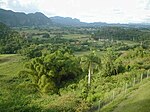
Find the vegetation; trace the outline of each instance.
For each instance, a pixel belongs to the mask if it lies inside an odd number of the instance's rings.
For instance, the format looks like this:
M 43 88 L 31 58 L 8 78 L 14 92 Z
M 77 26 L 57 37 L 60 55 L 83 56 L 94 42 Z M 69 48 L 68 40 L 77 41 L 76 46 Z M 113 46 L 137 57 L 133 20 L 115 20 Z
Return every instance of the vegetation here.
M 12 54 L 17 53 L 17 50 L 21 49 L 22 46 L 21 46 L 24 40 L 23 39 L 19 34 L 18 32 L 14 31 L 12 31 L 12 30 L 2 23 L 0 23 L 0 38 L 1 36 L 0 41 L 0 53 L 5 54 Z
M 26 71 L 23 71 L 23 75 L 26 73 L 30 75 L 31 75 L 32 83 L 33 84 L 37 87 L 39 91 L 46 93 L 44 92 L 58 93 L 60 88 L 61 88 L 67 85 L 67 82 L 72 82 L 76 80 L 79 76 L 80 75 L 82 75 L 82 71 L 79 63 L 79 59 L 77 58 L 73 55 L 68 52 L 61 51 L 57 51 L 55 52 L 50 54 L 43 57 L 44 56 L 36 58 L 35 58 L 25 65 Z
M 57 27 L 49 28 L 16 28 L 12 29 L 3 24 L 0 24 L 0 91 L 0 111 L 6 112 L 13 111 L 28 111 L 61 112 L 61 111 L 68 112 L 78 112 L 97 111 L 97 103 L 100 99 L 105 105 L 109 102 L 106 96 L 117 88 L 122 88 L 123 84 L 131 82 L 135 78 L 143 77 L 147 77 L 147 73 L 150 68 L 150 39 L 148 38 L 150 35 L 149 30 L 139 29 L 134 29 L 118 27 L 90 28 L 86 27 L 80 28 Z M 126 110 L 123 107 L 117 107 L 120 109 Z M 150 94 L 146 93 L 147 97 Z
M 149 39 L 148 35 L 150 35 L 150 32 L 146 32 L 138 29 L 131 28 L 127 28 L 113 27 L 105 27 L 97 31 L 93 34 L 92 35 L 93 38 L 96 39 L 108 39 L 113 41 L 114 40 L 127 40 L 138 41 L 142 41 L 146 39 Z

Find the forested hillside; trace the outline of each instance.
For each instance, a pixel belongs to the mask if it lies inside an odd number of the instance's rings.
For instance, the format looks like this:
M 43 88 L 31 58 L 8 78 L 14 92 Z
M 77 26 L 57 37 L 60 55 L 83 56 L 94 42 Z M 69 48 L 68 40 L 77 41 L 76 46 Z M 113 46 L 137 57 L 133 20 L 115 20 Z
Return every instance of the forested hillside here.
M 0 22 L 2 22 L 8 25 L 8 26 L 15 27 L 20 27 L 18 26 L 23 27 L 23 26 L 25 27 L 40 26 L 45 26 L 52 25 L 52 23 L 50 19 L 43 14 L 39 12 L 26 14 L 25 13 L 15 12 L 14 12 L 10 10 L 6 10 L 0 9 L 0 13 L 1 19 L 0 17 Z
M 50 27 L 54 26 L 69 27 L 67 26 L 74 27 L 102 27 L 106 26 L 113 27 L 119 26 L 117 27 L 135 28 L 150 28 L 150 24 L 139 23 L 121 24 L 115 23 L 97 22 L 90 22 L 92 23 L 83 22 L 76 18 L 67 17 L 63 17 L 59 16 L 49 17 L 43 14 L 42 12 L 30 13 L 27 14 L 22 12 L 16 12 L 9 10 L 0 9 L 0 22 L 1 22 L 11 27 Z

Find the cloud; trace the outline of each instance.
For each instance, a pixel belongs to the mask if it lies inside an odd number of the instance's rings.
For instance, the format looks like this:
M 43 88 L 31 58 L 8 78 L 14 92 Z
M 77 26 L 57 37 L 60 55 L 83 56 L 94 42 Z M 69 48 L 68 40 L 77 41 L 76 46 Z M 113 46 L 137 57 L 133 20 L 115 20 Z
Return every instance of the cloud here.
M 150 23 L 150 15 L 146 17 L 144 19 L 145 24 L 146 23 Z
M 150 10 L 150 0 L 148 0 L 145 7 L 145 10 Z
M 6 4 L 4 1 L 0 1 L 0 8 L 4 7 Z
M 1 0 L 2 4 L 0 3 L 1 4 L 0 7 L 6 9 L 7 9 L 19 12 L 25 12 L 27 13 L 36 12 L 40 10 L 37 8 L 35 3 L 34 2 L 33 0 L 31 3 L 31 0 L 24 0 L 26 1 L 22 0 L 2 0 L 2 2 Z

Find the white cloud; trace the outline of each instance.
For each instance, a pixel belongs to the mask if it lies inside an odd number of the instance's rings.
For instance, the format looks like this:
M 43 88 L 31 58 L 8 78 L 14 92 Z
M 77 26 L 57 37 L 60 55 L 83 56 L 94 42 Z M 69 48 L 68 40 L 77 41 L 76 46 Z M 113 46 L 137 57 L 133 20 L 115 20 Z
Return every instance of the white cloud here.
M 39 10 L 35 3 L 37 3 L 35 1 L 37 0 L 31 0 L 33 1 L 29 0 L 1 0 L 0 4 L 0 8 L 7 9 L 7 10 L 11 10 L 19 12 L 31 13 L 34 12 L 39 11 Z
M 113 22 L 118 23 L 118 22 L 122 23 L 135 22 L 150 22 L 149 18 L 150 14 L 150 0 L 1 0 L 0 4 L 0 8 L 1 7 L 5 9 L 11 9 L 15 11 L 22 11 L 26 12 L 26 13 L 39 11 L 42 12 L 48 16 L 62 16 L 67 17 L 67 16 L 75 18 L 79 18 L 81 21 L 92 22 L 99 21 L 112 23 Z

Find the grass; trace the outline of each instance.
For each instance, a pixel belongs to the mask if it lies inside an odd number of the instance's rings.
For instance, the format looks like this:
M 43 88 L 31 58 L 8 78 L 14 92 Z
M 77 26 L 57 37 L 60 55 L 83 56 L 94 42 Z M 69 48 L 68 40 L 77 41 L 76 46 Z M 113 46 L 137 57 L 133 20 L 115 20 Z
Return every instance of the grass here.
M 21 70 L 23 69 L 23 62 L 20 61 L 21 57 L 17 55 L 12 54 L 10 55 L 0 55 L 0 91 L 4 92 L 8 92 L 9 91 L 9 87 L 10 89 L 14 83 L 12 84 L 13 81 L 15 81 L 15 77 L 17 77 L 17 73 Z M 2 97 L 4 97 L 3 95 Z
M 20 61 L 21 58 L 22 57 L 14 54 L 10 54 L 12 55 L 0 55 L 0 76 L 2 76 L 6 75 L 10 77 L 15 76 L 18 72 L 19 71 L 23 68 L 23 62 Z
M 35 104 L 32 104 L 31 101 L 33 98 L 31 94 L 31 96 L 27 93 L 30 92 L 26 89 L 27 90 L 26 92 L 24 88 L 19 88 L 20 80 L 18 76 L 18 72 L 23 69 L 24 61 L 20 59 L 22 58 L 22 57 L 18 55 L 10 54 L 12 55 L 0 55 L 0 112 L 20 112 L 27 111 L 34 112 L 32 111 L 40 112 L 41 110 L 41 108 Z
M 124 112 L 149 112 L 150 108 L 150 96 L 149 98 L 150 94 L 150 81 L 145 84 L 139 87 L 139 89 L 138 89 L 132 93 L 132 94 L 127 97 L 127 99 L 120 103 L 117 107 L 118 108 L 115 108 L 113 112 L 121 112 L 119 111 Z
M 149 103 L 150 105 L 150 80 L 146 80 L 148 79 L 144 80 L 143 81 L 143 82 L 138 84 L 134 87 L 130 88 L 129 91 L 130 91 L 126 96 L 121 94 L 122 95 L 120 95 L 107 105 L 102 108 L 101 111 L 102 112 L 149 112 L 150 108 Z
M 71 34 L 67 35 L 63 35 L 63 38 L 68 39 L 72 39 L 83 40 L 81 41 L 86 40 L 89 38 L 89 35 L 81 34 Z

